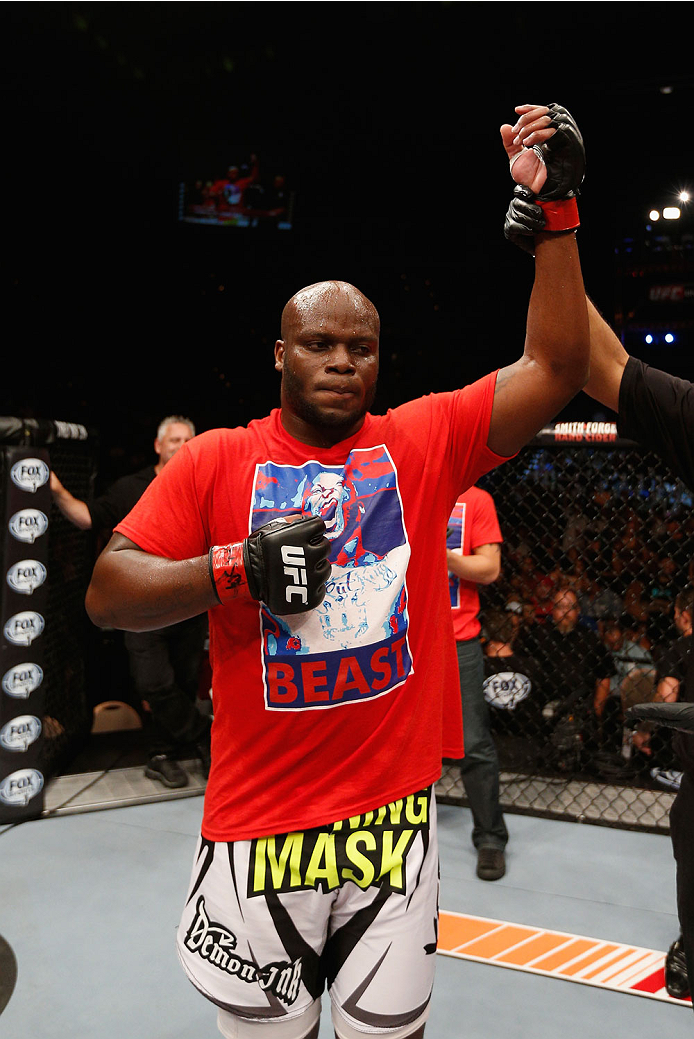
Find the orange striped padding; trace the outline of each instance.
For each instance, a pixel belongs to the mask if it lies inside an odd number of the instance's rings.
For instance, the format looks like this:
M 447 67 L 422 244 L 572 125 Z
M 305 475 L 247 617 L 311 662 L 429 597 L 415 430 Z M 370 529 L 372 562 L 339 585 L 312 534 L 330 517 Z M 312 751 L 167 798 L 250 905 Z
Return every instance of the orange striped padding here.
M 664 952 L 491 919 L 442 911 L 440 915 L 438 949 L 441 954 L 493 964 L 663 1000 L 691 1007 L 691 1000 L 676 1000 L 667 995 L 664 980 Z

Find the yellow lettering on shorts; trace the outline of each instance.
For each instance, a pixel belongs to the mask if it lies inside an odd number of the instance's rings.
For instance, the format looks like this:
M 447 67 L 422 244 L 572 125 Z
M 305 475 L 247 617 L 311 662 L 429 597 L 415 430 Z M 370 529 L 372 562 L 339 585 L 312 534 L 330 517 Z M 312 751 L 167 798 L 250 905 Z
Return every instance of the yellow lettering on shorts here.
M 387 806 L 390 813 L 390 821 L 392 825 L 399 825 L 403 806 L 403 801 L 401 798 L 396 801 L 391 803 Z
M 283 882 L 288 860 L 289 860 L 289 879 L 290 887 L 301 887 L 301 855 L 304 837 L 303 832 L 287 834 L 278 859 L 276 852 L 276 838 L 273 836 L 261 838 L 256 841 L 254 873 L 254 891 L 264 891 L 265 884 L 267 861 L 270 865 L 271 883 L 273 888 L 277 890 L 281 889 Z
M 403 863 L 405 855 L 414 837 L 414 830 L 403 830 L 400 835 L 394 848 L 393 845 L 394 832 L 386 829 L 383 833 L 381 866 L 377 880 L 383 878 L 386 874 L 390 874 L 390 886 L 395 890 L 404 891 L 403 875 Z
M 345 868 L 341 871 L 344 879 L 351 880 L 363 889 L 369 887 L 373 882 L 375 874 L 375 869 L 372 861 L 357 848 L 360 843 L 365 845 L 368 850 L 373 851 L 377 848 L 377 841 L 375 835 L 370 831 L 359 831 L 348 836 L 345 846 L 345 852 L 351 863 L 361 871 L 361 876 L 356 875 L 353 870 Z
M 307 887 L 315 887 L 318 879 L 324 879 L 328 890 L 331 890 L 339 886 L 339 880 L 334 833 L 320 832 L 317 837 L 306 872 L 304 882 Z
M 405 816 L 408 822 L 414 826 L 426 824 L 428 820 L 428 796 L 418 796 L 416 800 L 419 807 L 419 812 L 415 811 L 415 795 L 410 795 L 406 798 L 405 807 Z

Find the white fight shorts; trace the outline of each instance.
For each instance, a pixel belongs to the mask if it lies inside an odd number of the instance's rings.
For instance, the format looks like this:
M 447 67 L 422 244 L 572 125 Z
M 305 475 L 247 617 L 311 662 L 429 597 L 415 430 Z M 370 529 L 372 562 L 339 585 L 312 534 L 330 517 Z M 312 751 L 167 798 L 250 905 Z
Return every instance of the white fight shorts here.
M 249 1024 L 248 1033 L 255 1035 L 259 1024 L 281 1023 L 316 1013 L 316 1002 L 327 985 L 332 1000 L 334 1020 L 344 1021 L 347 1034 L 406 1035 L 425 1019 L 433 984 L 437 932 L 439 875 L 434 790 L 430 788 L 363 815 L 300 832 L 227 843 L 199 839 L 187 901 L 178 931 L 178 952 L 188 977 L 201 993 L 238 1021 L 240 1035 L 244 1035 L 243 1020 Z M 297 1021 L 288 1033 L 305 1034 Z

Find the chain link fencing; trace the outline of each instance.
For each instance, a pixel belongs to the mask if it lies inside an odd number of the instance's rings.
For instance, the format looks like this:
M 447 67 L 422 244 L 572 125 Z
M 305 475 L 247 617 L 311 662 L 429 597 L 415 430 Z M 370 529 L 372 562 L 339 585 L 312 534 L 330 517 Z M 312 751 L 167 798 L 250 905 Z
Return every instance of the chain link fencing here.
M 666 833 L 669 810 L 679 782 L 680 767 L 672 749 L 672 730 L 640 728 L 636 733 L 622 723 L 628 706 L 652 699 L 681 634 L 675 624 L 675 599 L 694 584 L 692 494 L 653 453 L 630 441 L 618 440 L 614 423 L 561 423 L 545 430 L 514 459 L 486 475 L 478 484 L 493 496 L 504 538 L 502 574 L 495 584 L 480 589 L 486 697 L 499 758 L 502 808 L 509 811 Z M 436 796 L 442 803 L 467 804 L 458 763 L 445 761 Z

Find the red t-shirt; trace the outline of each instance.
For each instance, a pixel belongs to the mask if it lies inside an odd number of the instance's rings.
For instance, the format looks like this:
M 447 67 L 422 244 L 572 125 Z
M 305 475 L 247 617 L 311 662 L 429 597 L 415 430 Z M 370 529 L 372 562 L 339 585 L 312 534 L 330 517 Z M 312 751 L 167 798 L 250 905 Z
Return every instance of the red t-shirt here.
M 493 500 L 490 494 L 474 485 L 458 498 L 448 523 L 447 548 L 464 556 L 472 555 L 474 549 L 482 545 L 496 543 L 501 544 L 503 540 Z M 455 640 L 467 640 L 478 635 L 481 627 L 478 617 L 480 604 L 477 584 L 460 578 L 449 572 L 449 589 Z
M 331 543 L 332 574 L 321 607 L 293 617 L 277 617 L 250 597 L 209 610 L 213 701 L 212 766 L 206 792 L 202 833 L 212 841 L 238 840 L 303 829 L 361 814 L 421 789 L 439 779 L 442 756 L 459 757 L 462 751 L 462 725 L 449 732 L 442 748 L 442 690 L 458 679 L 445 578 L 444 533 L 453 504 L 462 490 L 503 460 L 486 447 L 496 373 L 460 390 L 423 397 L 379 416 L 367 415 L 359 433 L 329 449 L 315 448 L 297 441 L 284 430 L 278 408 L 246 428 L 218 429 L 197 436 L 178 451 L 116 530 L 150 553 L 174 559 L 200 557 L 212 546 L 237 542 L 271 519 L 294 511 L 323 516 Z

